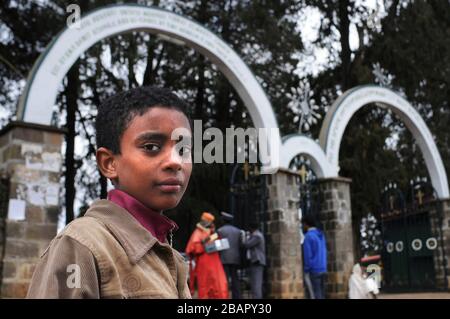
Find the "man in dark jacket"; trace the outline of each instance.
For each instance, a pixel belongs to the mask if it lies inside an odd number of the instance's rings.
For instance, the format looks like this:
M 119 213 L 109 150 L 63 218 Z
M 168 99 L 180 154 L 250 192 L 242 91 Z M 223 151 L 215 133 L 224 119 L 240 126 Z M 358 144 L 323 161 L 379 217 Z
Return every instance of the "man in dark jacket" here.
M 227 278 L 229 287 L 231 287 L 232 295 L 233 299 L 241 299 L 240 290 L 240 286 L 238 276 L 238 269 L 240 265 L 241 258 L 240 251 L 242 239 L 242 231 L 236 227 L 231 224 L 233 220 L 233 215 L 223 212 L 221 214 L 224 225 L 217 230 L 217 231 L 221 238 L 227 238 L 229 243 L 229 248 L 220 252 L 222 262 Z
M 302 222 L 305 235 L 303 246 L 304 272 L 305 274 L 305 285 L 308 291 L 309 297 L 312 299 L 325 299 L 325 279 L 327 268 L 327 252 L 325 236 L 321 230 L 316 227 L 315 219 L 307 215 L 302 218 Z
M 250 283 L 251 287 L 252 295 L 254 299 L 262 299 L 262 290 L 264 267 L 266 265 L 265 242 L 264 236 L 258 229 L 258 223 L 254 222 L 249 225 L 250 233 L 250 237 L 246 240 L 244 245 L 247 249 L 249 257 L 250 263 Z

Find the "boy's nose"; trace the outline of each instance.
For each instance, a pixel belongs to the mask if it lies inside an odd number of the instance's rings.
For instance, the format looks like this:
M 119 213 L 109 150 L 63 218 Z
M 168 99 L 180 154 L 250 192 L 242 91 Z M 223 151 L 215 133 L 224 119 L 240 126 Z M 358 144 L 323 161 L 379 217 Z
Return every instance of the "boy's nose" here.
M 165 159 L 164 164 L 164 168 L 166 169 L 177 170 L 181 170 L 183 162 L 183 158 L 177 151 L 175 147 L 169 151 Z

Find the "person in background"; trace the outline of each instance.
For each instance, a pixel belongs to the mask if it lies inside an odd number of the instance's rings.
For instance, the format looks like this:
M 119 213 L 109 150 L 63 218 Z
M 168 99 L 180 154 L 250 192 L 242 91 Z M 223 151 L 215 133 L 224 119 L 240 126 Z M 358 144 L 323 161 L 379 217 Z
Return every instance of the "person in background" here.
M 302 218 L 303 229 L 305 233 L 305 235 L 303 246 L 304 271 L 305 275 L 305 284 L 310 299 L 325 299 L 325 278 L 327 270 L 327 252 L 325 236 L 321 230 L 316 227 L 316 223 L 313 217 L 307 215 Z
M 377 284 L 374 279 L 370 278 L 364 278 L 363 271 L 359 263 L 358 263 L 353 266 L 352 273 L 349 280 L 349 299 L 376 299 L 376 296 L 379 292 Z
M 233 299 L 241 299 L 240 289 L 240 285 L 238 277 L 238 269 L 240 266 L 241 257 L 240 254 L 242 238 L 242 231 L 236 227 L 231 224 L 233 220 L 233 215 L 225 212 L 221 212 L 221 215 L 224 225 L 217 230 L 217 231 L 221 238 L 226 238 L 229 243 L 229 248 L 225 250 L 220 251 L 220 255 L 225 272 L 227 277 L 228 283 L 231 288 L 232 296 Z
M 193 296 L 196 283 L 198 290 L 198 298 L 203 299 L 228 299 L 228 287 L 225 274 L 218 251 L 207 252 L 204 247 L 215 240 L 219 236 L 215 232 L 214 224 L 215 216 L 205 211 L 201 216 L 201 220 L 197 225 L 189 240 L 185 251 L 191 261 L 190 266 L 190 291 Z M 195 268 L 192 267 L 192 261 L 195 261 Z
M 252 222 L 249 226 L 250 233 L 249 238 L 245 241 L 244 245 L 247 250 L 249 258 L 250 264 L 249 271 L 250 269 L 250 283 L 252 295 L 253 299 L 262 299 L 262 295 L 263 278 L 264 268 L 266 264 L 265 241 L 263 234 L 259 231 L 258 227 L 258 223 Z

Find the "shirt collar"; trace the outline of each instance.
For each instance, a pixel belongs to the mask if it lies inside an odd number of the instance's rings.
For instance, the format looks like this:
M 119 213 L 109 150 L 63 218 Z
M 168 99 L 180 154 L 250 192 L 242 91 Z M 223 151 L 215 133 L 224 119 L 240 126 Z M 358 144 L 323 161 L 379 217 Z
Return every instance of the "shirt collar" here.
M 147 207 L 135 198 L 123 191 L 115 189 L 108 192 L 108 200 L 123 208 L 127 211 L 147 230 L 162 243 L 166 242 L 167 236 L 170 231 L 176 231 L 178 228 L 177 224 L 163 215 Z

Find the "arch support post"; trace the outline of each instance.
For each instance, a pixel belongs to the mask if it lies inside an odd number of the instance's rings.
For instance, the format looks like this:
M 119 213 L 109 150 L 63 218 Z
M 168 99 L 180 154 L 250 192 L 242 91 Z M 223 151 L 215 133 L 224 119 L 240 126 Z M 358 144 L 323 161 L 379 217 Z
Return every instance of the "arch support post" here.
M 437 246 L 441 249 L 435 249 L 433 253 L 435 274 L 436 278 L 436 288 L 445 291 L 450 291 L 450 269 L 449 265 L 450 249 L 450 199 L 444 199 L 440 200 L 437 200 L 436 203 L 430 203 L 427 209 L 429 211 L 431 231 L 432 235 L 437 239 Z
M 348 294 L 348 281 L 355 261 L 354 256 L 353 234 L 350 189 L 351 180 L 346 178 L 328 178 L 319 180 L 319 185 L 322 199 L 319 217 L 326 237 L 328 253 L 328 259 L 326 289 L 326 298 L 339 299 L 347 298 Z
M 0 294 L 1 298 L 25 298 L 35 265 L 52 238 L 56 235 L 59 212 L 59 183 L 62 159 L 61 154 L 61 146 L 64 135 L 62 130 L 48 126 L 18 122 L 12 122 L 0 131 L 0 175 L 1 179 L 0 188 Z
M 303 298 L 304 294 L 303 279 L 303 270 L 300 237 L 300 222 L 298 214 L 299 194 L 299 186 L 297 182 L 298 175 L 288 170 L 281 169 L 276 173 L 271 175 L 267 175 L 267 186 L 269 194 L 268 202 L 266 242 L 268 263 L 266 271 L 267 273 L 267 296 L 270 298 Z

